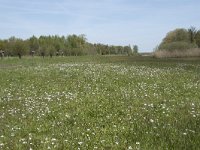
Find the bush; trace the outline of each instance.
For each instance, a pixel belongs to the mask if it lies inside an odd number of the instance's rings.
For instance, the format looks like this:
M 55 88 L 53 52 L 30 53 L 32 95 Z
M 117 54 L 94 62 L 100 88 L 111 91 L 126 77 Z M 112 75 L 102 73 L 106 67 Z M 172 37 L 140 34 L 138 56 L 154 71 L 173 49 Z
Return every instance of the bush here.
M 178 42 L 173 42 L 165 44 L 161 44 L 158 48 L 158 50 L 172 51 L 177 50 L 175 51 L 180 50 L 182 50 L 180 51 L 185 50 L 196 48 L 198 47 L 196 44 L 192 43 L 184 42 L 180 41 Z

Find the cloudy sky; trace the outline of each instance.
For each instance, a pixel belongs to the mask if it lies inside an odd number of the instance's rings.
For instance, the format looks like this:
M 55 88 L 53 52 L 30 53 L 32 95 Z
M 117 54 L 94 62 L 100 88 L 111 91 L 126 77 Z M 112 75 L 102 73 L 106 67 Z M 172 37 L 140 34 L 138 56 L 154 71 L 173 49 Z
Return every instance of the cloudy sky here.
M 159 44 L 168 31 L 170 31 L 176 28 L 189 28 L 190 26 L 194 26 L 200 30 L 200 0 L 0 0 L 0 39 L 10 38 L 10 36 L 14 36 L 25 39 L 33 35 L 38 37 L 41 35 L 64 35 L 66 36 L 70 34 L 85 34 L 89 42 L 96 43 L 102 43 L 112 45 L 131 45 L 138 44 L 140 52 L 151 51 Z

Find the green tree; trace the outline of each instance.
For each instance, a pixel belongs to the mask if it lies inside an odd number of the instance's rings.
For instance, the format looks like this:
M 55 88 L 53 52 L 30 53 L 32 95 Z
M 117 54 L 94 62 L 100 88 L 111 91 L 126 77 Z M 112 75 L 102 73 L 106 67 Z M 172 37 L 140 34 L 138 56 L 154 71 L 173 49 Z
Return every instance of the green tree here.
M 172 31 L 169 32 L 163 40 L 161 44 L 165 44 L 173 42 L 181 42 L 179 41 L 184 42 L 190 42 L 189 37 L 188 31 L 186 29 L 180 28 L 182 29 L 176 29 Z
M 116 46 L 117 50 L 117 54 L 123 54 L 124 52 L 124 47 L 122 46 Z
M 56 50 L 56 49 L 53 45 L 49 45 L 47 48 L 48 53 L 50 56 L 51 58 L 54 54 L 55 56 Z
M 9 38 L 6 43 L 6 52 L 9 56 L 13 56 L 16 55 L 14 51 L 14 46 L 17 40 L 17 38 L 13 36 Z
M 198 47 L 200 48 L 200 31 L 199 29 L 196 33 L 195 37 L 195 41 Z
M 0 40 L 0 57 L 3 58 L 5 54 L 5 42 L 2 40 Z
M 34 50 L 35 53 L 40 53 L 38 52 L 39 50 L 39 43 L 38 39 L 34 36 L 32 36 L 29 40 L 28 38 L 29 47 L 31 54 Z
M 123 53 L 127 55 L 129 55 L 133 52 L 132 51 L 130 44 L 129 46 L 124 46 L 124 50 Z
M 187 30 L 185 29 L 176 29 L 168 33 L 167 34 L 166 36 L 161 43 L 158 48 L 158 50 L 166 50 L 170 51 L 177 50 L 185 50 L 195 48 L 198 46 L 195 43 L 194 36 L 196 31 L 194 30 L 197 30 L 193 27 L 191 27 L 191 28 Z
M 5 48 L 5 42 L 2 40 L 0 40 L 0 50 L 4 50 Z
M 135 45 L 133 47 L 133 52 L 134 54 L 138 54 L 138 47 L 139 46 Z
M 72 49 L 71 50 L 71 54 L 74 55 L 78 56 L 76 55 L 82 55 L 83 53 L 84 47 L 85 49 L 86 40 L 85 35 L 78 35 L 80 36 L 74 35 L 69 35 L 67 38 L 67 42 L 68 48 Z
M 197 33 L 197 31 L 195 27 L 190 27 L 188 30 L 190 42 L 193 43 L 195 43 L 195 37 Z
M 26 42 L 20 39 L 17 39 L 14 44 L 13 47 L 13 51 L 14 55 L 18 55 L 19 57 L 20 59 L 21 57 L 22 56 L 28 54 L 28 46 Z

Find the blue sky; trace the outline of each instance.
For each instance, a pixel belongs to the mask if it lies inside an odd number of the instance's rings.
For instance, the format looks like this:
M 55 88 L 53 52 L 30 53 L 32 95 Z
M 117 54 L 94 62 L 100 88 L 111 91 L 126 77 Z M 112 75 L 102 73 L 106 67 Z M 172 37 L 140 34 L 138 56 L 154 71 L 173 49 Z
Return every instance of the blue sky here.
M 34 35 L 38 37 L 41 35 L 64 35 L 66 36 L 70 34 L 85 34 L 89 42 L 96 43 L 102 43 L 112 45 L 131 45 L 138 44 L 140 52 L 151 51 L 159 44 L 166 34 L 168 32 L 176 28 L 189 28 L 190 26 L 194 26 L 200 30 L 200 1 L 198 0 L 30 0 L 0 0 L 0 38 L 3 39 L 11 37 L 9 36 L 14 36 L 25 39 Z

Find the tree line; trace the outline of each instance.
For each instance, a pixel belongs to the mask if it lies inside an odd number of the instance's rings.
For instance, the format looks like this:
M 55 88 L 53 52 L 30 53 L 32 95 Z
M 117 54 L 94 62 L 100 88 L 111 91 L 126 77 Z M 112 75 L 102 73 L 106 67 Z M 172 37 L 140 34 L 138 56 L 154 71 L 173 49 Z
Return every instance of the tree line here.
M 101 44 L 100 43 L 94 44 L 87 42 L 86 36 L 82 34 L 81 35 L 77 35 L 73 34 L 74 35 L 64 36 L 56 36 L 58 35 L 52 36 L 40 36 L 38 39 L 35 35 L 25 40 L 18 38 L 14 37 L 14 36 L 9 38 L 9 39 L 0 40 L 0 52 L 1 56 L 19 56 L 19 59 L 20 58 L 25 55 L 29 55 L 34 56 L 34 55 L 43 57 L 48 56 L 52 57 L 53 56 L 71 56 L 92 55 L 120 55 L 118 54 L 125 55 L 130 55 L 137 54 L 138 52 L 138 46 L 134 45 L 132 49 L 130 45 L 126 46 L 120 46 Z

